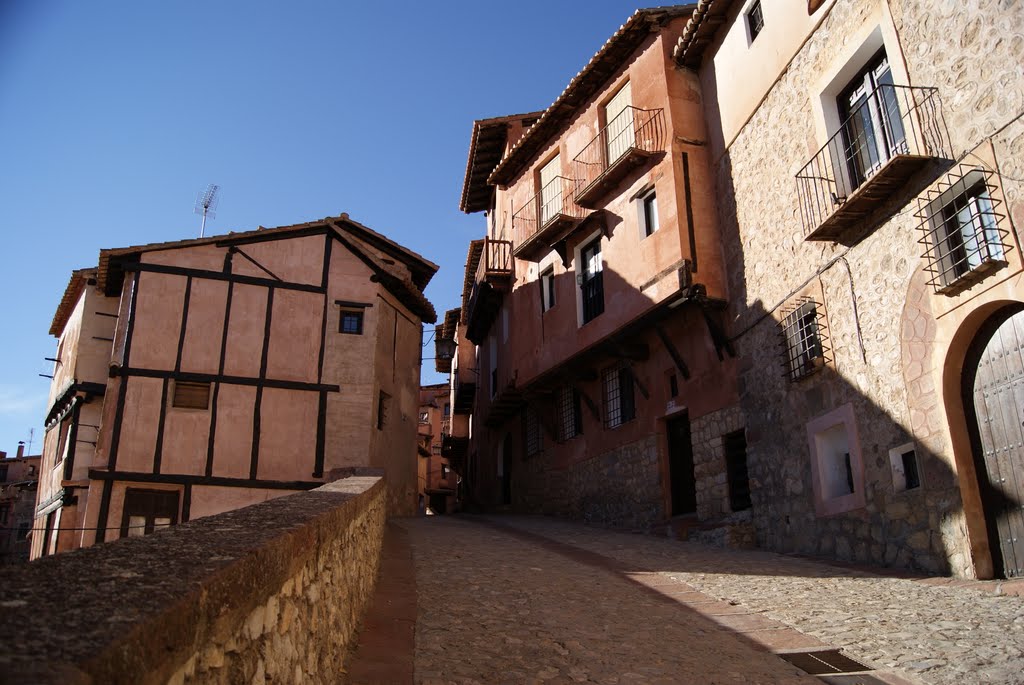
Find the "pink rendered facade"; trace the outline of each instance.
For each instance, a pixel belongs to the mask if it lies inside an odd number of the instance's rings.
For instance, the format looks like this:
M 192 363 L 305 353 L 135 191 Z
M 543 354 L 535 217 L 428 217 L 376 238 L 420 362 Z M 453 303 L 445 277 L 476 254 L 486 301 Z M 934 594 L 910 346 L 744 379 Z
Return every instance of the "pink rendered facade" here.
M 383 468 L 389 481 L 389 507 L 395 513 L 412 513 L 416 503 L 415 425 L 410 419 L 418 404 L 421 320 L 433 321 L 435 313 L 421 293 L 437 266 L 343 215 L 307 224 L 194 240 L 102 251 L 98 269 L 76 272 L 50 330 L 60 340 L 47 429 L 36 517 L 52 532 L 33 541 L 33 558 L 178 523 L 318 486 L 352 467 Z

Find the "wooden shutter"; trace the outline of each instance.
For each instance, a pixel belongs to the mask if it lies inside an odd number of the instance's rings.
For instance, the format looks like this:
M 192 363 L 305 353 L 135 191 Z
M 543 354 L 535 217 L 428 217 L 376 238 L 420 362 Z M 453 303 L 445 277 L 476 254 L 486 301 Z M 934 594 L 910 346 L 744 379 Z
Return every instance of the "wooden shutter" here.
M 607 130 L 606 150 L 607 154 L 607 164 L 611 164 L 620 157 L 630 148 L 634 146 L 633 114 L 630 108 L 631 102 L 631 90 L 629 81 L 619 90 L 605 106 L 605 119 Z

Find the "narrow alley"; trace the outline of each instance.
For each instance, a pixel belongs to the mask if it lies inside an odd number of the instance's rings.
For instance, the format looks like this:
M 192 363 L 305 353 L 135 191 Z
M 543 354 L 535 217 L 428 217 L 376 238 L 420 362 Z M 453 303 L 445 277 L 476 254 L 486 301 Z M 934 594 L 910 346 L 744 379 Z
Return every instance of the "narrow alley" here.
M 1024 598 L 999 593 L 992 583 L 953 583 L 937 580 L 885 577 L 810 560 L 764 552 L 727 550 L 644 535 L 613 532 L 549 518 L 516 516 L 464 516 L 398 520 L 392 527 L 384 564 L 404 565 L 410 580 L 415 569 L 415 593 L 386 581 L 380 588 L 349 677 L 349 683 L 396 682 L 386 669 L 405 663 L 418 683 L 725 683 L 1024 683 Z M 395 630 L 395 622 L 381 621 L 380 606 L 395 604 L 396 591 L 408 617 L 407 651 L 412 651 L 411 623 L 415 619 L 414 658 L 396 654 L 394 641 L 380 640 L 380 631 Z M 803 651 L 818 654 L 828 663 L 791 656 Z

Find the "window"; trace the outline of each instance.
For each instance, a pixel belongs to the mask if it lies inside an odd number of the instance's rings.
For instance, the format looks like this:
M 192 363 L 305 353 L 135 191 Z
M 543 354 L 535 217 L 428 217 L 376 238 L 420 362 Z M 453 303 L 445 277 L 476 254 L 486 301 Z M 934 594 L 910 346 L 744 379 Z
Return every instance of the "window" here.
M 0 481 L 6 481 L 8 476 L 8 465 L 4 464 L 0 466 Z
M 559 421 L 559 441 L 566 441 L 582 433 L 582 422 L 580 398 L 579 392 L 570 385 L 565 385 L 558 388 L 557 399 L 557 405 Z
M 560 156 L 556 155 L 539 170 L 540 197 L 540 223 L 542 227 L 547 225 L 549 221 L 563 213 L 563 190 L 560 173 L 561 169 L 560 162 Z
M 424 410 L 419 412 L 419 423 L 424 424 L 429 423 L 429 411 Z
M 582 298 L 582 319 L 584 324 L 594 319 L 604 311 L 603 291 L 603 266 L 602 268 L 600 237 L 599 237 L 581 249 L 579 282 Z
M 436 455 L 440 455 L 442 452 L 442 446 L 440 443 L 436 443 L 431 446 L 431 450 L 432 454 Z
M 604 392 L 605 422 L 606 428 L 614 428 L 635 418 L 635 406 L 632 369 L 625 363 L 606 369 L 603 374 L 602 383 Z
M 24 522 L 19 524 L 17 534 L 17 540 L 22 541 L 26 539 L 30 530 L 30 524 Z
M 975 282 L 992 269 L 1005 265 L 1005 248 L 998 222 L 1001 217 L 995 210 L 996 204 L 992 197 L 985 171 L 971 168 L 955 180 L 949 179 L 939 187 L 947 189 L 933 198 L 929 198 L 917 215 L 922 221 L 921 227 L 925 235 L 927 269 L 934 275 L 931 282 L 937 293 L 954 294 L 964 287 Z
M 527 405 L 524 410 L 523 418 L 525 450 L 527 456 L 531 456 L 540 452 L 543 448 L 542 433 L 539 418 L 536 411 L 531 405 Z
M 606 144 L 606 165 L 610 166 L 635 145 L 634 121 L 633 110 L 631 106 L 631 83 L 627 81 L 605 106 Z
M 340 319 L 339 332 L 346 334 L 361 335 L 363 331 L 363 311 L 358 311 L 342 310 Z
M 921 481 L 916 451 L 914 443 L 908 443 L 889 450 L 891 470 L 895 492 L 901 492 L 921 487 Z
M 447 479 L 449 474 L 449 466 L 446 464 L 442 463 L 441 468 L 441 478 L 443 479 Z
M 382 390 L 379 391 L 377 413 L 377 429 L 382 431 L 387 422 L 391 396 Z
M 176 408 L 203 409 L 208 409 L 209 405 L 210 389 L 210 383 L 181 381 L 175 381 L 173 391 L 172 406 Z
M 805 299 L 794 310 L 784 317 L 782 324 L 782 332 L 785 354 L 786 376 L 791 381 L 797 381 L 813 373 L 824 365 L 824 349 L 822 343 L 822 328 L 820 324 L 817 304 L 813 300 Z
M 554 272 L 554 267 L 552 266 L 540 274 L 541 298 L 541 311 L 545 312 L 554 307 L 556 302 L 554 285 L 555 281 Z
M 0 526 L 6 526 L 8 521 L 9 512 L 11 507 L 7 504 L 2 504 L 0 507 Z
M 895 86 L 884 49 L 868 65 L 847 87 L 838 98 L 839 113 L 842 121 L 843 146 L 849 174 L 848 189 L 851 193 L 881 168 L 884 163 L 897 154 L 904 154 L 908 151 L 906 138 Z
M 749 37 L 749 43 L 753 42 L 762 30 L 764 26 L 764 20 L 760 0 L 755 0 L 750 6 L 746 13 L 746 21 Z
M 656 197 L 656 192 L 652 189 L 640 198 L 640 206 L 641 224 L 644 237 L 650 236 L 658 229 L 659 225 Z
M 745 431 L 743 429 L 726 434 L 722 438 L 726 467 L 730 506 L 733 512 L 749 509 L 751 504 L 746 447 Z
M 679 391 L 678 386 L 678 382 L 677 377 L 675 373 L 671 373 L 668 378 L 669 384 L 669 394 L 670 398 L 678 397 Z
M 451 412 L 451 407 L 450 403 L 445 403 L 443 406 L 443 416 L 445 417 L 449 417 Z
M 121 527 L 121 537 L 141 536 L 152 533 L 157 529 L 175 525 L 178 520 L 178 505 L 179 495 L 177 491 L 148 490 L 128 488 L 125 495 Z
M 816 512 L 820 516 L 830 515 L 862 507 L 866 504 L 863 483 L 863 465 L 852 405 L 848 403 L 813 420 L 807 424 Z
M 58 436 L 54 464 L 55 466 L 61 463 L 69 449 L 70 430 L 71 422 L 70 416 L 60 422 L 58 430 Z

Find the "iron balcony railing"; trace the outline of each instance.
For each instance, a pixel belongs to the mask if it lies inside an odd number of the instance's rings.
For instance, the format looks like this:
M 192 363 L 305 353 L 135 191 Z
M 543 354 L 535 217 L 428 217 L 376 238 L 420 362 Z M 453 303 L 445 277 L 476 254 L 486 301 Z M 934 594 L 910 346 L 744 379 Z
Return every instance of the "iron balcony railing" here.
M 875 208 L 878 202 L 892 193 L 929 159 L 948 156 L 948 139 L 945 135 L 937 89 L 883 84 L 872 91 L 841 125 L 839 129 L 796 175 L 802 217 L 807 239 L 834 239 L 849 225 L 857 222 Z
M 532 240 L 535 236 L 564 221 L 582 219 L 585 212 L 573 202 L 573 195 L 579 183 L 576 179 L 556 176 L 523 206 L 512 215 L 512 238 L 517 251 Z
M 664 149 L 666 129 L 663 109 L 647 110 L 629 106 L 611 120 L 598 134 L 573 160 L 573 171 L 579 182 L 575 198 L 578 203 L 593 199 L 594 192 L 603 184 L 610 184 L 621 175 L 616 173 L 619 167 L 628 166 L 628 162 L 647 157 Z

